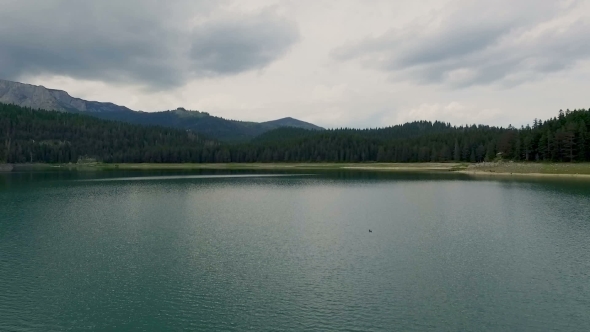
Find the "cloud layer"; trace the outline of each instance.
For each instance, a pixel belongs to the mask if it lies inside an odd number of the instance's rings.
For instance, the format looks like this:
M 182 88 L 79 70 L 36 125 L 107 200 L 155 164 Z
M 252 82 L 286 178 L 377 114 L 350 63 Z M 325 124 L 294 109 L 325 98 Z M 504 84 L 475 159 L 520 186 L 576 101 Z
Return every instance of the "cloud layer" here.
M 590 58 L 590 23 L 585 17 L 579 16 L 581 1 L 527 0 L 512 1 L 500 0 L 492 2 L 483 0 L 457 1 L 446 9 L 399 29 L 392 29 L 382 35 L 347 44 L 334 50 L 333 55 L 337 60 L 358 60 L 366 67 L 393 74 L 395 79 L 408 79 L 422 83 L 435 83 L 458 87 L 496 83 L 511 86 L 541 78 L 548 74 L 570 68 L 579 61 Z
M 74 96 L 90 100 L 109 101 L 137 110 L 158 111 L 179 107 L 207 111 L 214 115 L 241 120 L 264 121 L 291 116 L 326 127 L 376 127 L 423 119 L 446 121 L 456 124 L 477 123 L 507 126 L 531 123 L 532 119 L 553 117 L 561 109 L 588 108 L 588 90 L 590 86 L 590 0 L 342 0 L 336 1 L 254 0 L 176 0 L 172 2 L 160 0 L 0 0 L 0 77 L 67 91 Z
M 4 0 L 0 16 L 0 77 L 17 80 L 23 76 L 46 75 L 61 75 L 81 79 L 138 84 L 158 89 L 181 86 L 191 79 L 229 75 L 264 68 L 286 53 L 299 37 L 297 25 L 269 10 L 238 12 L 225 8 L 223 2 L 179 0 L 172 7 L 168 2 L 151 0 L 111 1 L 61 0 L 31 1 L 20 1 Z

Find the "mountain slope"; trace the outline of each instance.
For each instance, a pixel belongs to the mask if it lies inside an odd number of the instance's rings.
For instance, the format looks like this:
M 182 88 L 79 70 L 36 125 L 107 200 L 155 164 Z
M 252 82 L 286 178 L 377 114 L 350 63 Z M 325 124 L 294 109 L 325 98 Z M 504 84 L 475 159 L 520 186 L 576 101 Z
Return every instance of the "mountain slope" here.
M 41 109 L 72 112 L 132 112 L 129 108 L 109 103 L 105 103 L 93 101 L 87 101 L 82 99 L 71 97 L 66 91 L 44 88 L 46 87 L 2 80 L 0 80 L 0 102 L 10 104 L 37 109 Z
M 289 117 L 275 120 L 261 123 L 261 124 L 275 128 L 288 127 L 305 129 L 310 130 L 323 130 L 324 128 L 317 126 L 313 124 Z
M 144 126 L 101 120 L 90 116 L 65 112 L 38 110 L 0 103 L 0 136 L 3 142 L 0 146 L 0 162 L 16 163 L 35 162 L 62 163 L 76 162 L 80 160 L 92 160 L 108 162 L 180 162 L 184 161 L 199 162 L 213 159 L 220 143 L 184 130 L 153 126 Z
M 291 118 L 285 118 L 261 123 L 230 120 L 213 116 L 206 112 L 190 111 L 180 108 L 172 111 L 154 112 L 148 112 L 134 111 L 126 107 L 104 102 L 88 101 L 70 96 L 67 92 L 60 90 L 48 89 L 44 87 L 4 80 L 0 80 L 0 102 L 10 104 L 37 109 L 54 110 L 64 112 L 81 113 L 108 120 L 112 120 L 144 125 L 156 125 L 195 131 L 220 140 L 237 142 L 249 140 L 270 130 L 282 127 L 292 127 L 308 129 L 321 130 L 322 128 L 306 122 Z
M 247 141 L 268 131 L 274 129 L 259 123 L 251 122 L 242 122 L 233 120 L 229 120 L 209 115 L 208 113 L 196 111 L 190 111 L 180 108 L 176 110 L 159 112 L 138 112 L 134 111 L 126 112 L 120 112 L 96 113 L 91 115 L 102 119 L 127 122 L 130 123 L 144 125 L 157 125 L 175 128 L 190 130 L 201 133 L 207 136 L 226 141 L 232 142 Z

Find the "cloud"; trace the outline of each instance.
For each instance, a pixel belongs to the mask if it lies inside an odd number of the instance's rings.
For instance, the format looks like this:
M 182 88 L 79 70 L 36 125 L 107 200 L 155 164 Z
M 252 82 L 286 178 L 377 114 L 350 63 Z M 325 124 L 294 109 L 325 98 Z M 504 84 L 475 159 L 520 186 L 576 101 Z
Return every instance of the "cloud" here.
M 506 126 L 530 123 L 532 119 L 553 117 L 559 109 L 588 107 L 588 91 L 590 79 L 589 32 L 590 1 L 506 0 L 396 0 L 289 1 L 269 0 L 175 0 L 172 5 L 162 0 L 91 1 L 87 0 L 0 0 L 0 77 L 68 91 L 71 95 L 89 100 L 110 101 L 136 110 L 159 111 L 182 106 L 233 119 L 263 121 L 290 116 L 313 122 L 324 127 L 364 127 L 387 126 L 420 119 L 448 121 L 454 124 L 477 123 Z M 458 102 L 463 108 L 451 105 Z
M 192 47 L 190 53 L 193 66 L 198 74 L 206 75 L 233 74 L 252 69 L 258 69 L 263 68 L 285 52 L 298 38 L 298 33 L 295 25 L 286 23 L 278 17 L 270 12 L 264 12 L 259 14 L 230 19 L 215 20 L 202 25 L 196 28 L 192 36 Z
M 3 0 L 0 16 L 0 77 L 17 80 L 22 77 L 42 75 L 61 75 L 79 79 L 138 84 L 148 87 L 162 89 L 179 86 L 194 78 L 211 77 L 233 75 L 266 67 L 286 53 L 299 38 L 298 28 L 294 23 L 269 10 L 239 12 L 231 10 L 226 2 L 178 0 L 172 5 L 165 1 L 145 0 L 107 1 L 62 0 L 26 1 Z
M 539 79 L 550 73 L 558 72 L 572 67 L 582 60 L 590 59 L 590 21 L 583 14 L 582 1 L 528 0 L 513 1 L 501 0 L 492 2 L 481 0 L 456 1 L 446 9 L 399 29 L 394 29 L 374 38 L 368 38 L 339 47 L 331 53 L 334 58 L 345 61 L 352 60 L 359 61 L 366 67 L 392 74 L 395 79 L 411 80 L 426 84 L 443 84 L 453 87 L 462 87 L 495 83 L 512 86 Z

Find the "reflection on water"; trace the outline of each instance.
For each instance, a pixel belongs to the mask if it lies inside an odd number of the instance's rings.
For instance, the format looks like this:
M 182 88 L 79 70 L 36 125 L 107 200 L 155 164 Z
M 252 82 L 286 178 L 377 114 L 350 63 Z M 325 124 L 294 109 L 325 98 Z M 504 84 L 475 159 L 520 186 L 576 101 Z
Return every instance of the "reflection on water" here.
M 255 178 L 278 177 L 301 176 L 310 176 L 313 174 L 227 174 L 225 175 L 173 175 L 161 176 L 163 175 L 156 176 L 152 175 L 148 176 L 117 177 L 113 178 L 100 178 L 80 180 L 78 181 L 90 181 L 94 182 L 107 181 L 151 181 L 174 180 L 202 179 L 217 179 L 240 178 Z
M 260 172 L 205 170 L 189 172 L 168 171 L 56 172 L 0 174 L 0 330 L 260 330 L 356 330 L 361 331 L 422 330 L 532 330 L 584 331 L 590 329 L 590 258 L 589 187 L 585 182 L 544 179 L 474 179 L 461 174 L 399 173 L 350 171 Z

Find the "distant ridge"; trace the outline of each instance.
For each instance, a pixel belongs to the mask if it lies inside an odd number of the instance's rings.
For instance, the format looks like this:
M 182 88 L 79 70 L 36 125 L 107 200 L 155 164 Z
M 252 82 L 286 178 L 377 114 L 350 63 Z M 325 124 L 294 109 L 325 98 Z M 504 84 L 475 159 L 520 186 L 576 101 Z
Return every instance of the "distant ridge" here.
M 175 110 L 159 112 L 144 112 L 132 110 L 126 107 L 107 102 L 88 101 L 70 96 L 67 92 L 24 83 L 14 82 L 0 79 L 0 102 L 30 108 L 76 113 L 82 113 L 103 119 L 121 121 L 143 125 L 154 125 L 191 130 L 224 141 L 247 141 L 268 131 L 284 127 L 290 127 L 314 130 L 324 130 L 322 128 L 313 124 L 289 117 L 261 123 L 230 120 L 213 116 L 206 112 L 192 111 L 180 107 Z
M 313 124 L 289 117 L 286 117 L 281 119 L 270 121 L 264 122 L 261 124 L 272 126 L 276 128 L 283 127 L 291 127 L 304 129 L 311 130 L 323 130 L 324 128 L 317 126 Z
M 59 111 L 72 112 L 133 112 L 129 108 L 111 103 L 107 103 L 92 101 L 87 101 L 82 99 L 71 97 L 66 91 L 45 88 L 45 87 L 3 80 L 0 79 L 0 102 L 38 109 L 55 110 Z

